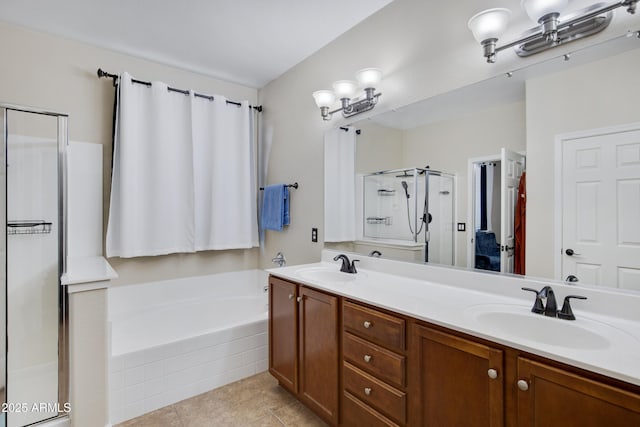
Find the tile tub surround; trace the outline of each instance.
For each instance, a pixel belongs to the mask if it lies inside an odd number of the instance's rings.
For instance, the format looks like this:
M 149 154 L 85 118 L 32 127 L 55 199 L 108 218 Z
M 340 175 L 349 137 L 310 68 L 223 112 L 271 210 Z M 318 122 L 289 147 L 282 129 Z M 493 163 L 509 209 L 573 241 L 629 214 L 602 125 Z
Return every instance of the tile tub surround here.
M 324 249 L 320 263 L 269 269 L 271 274 L 354 300 L 362 302 L 494 342 L 634 384 L 640 385 L 640 326 L 640 294 L 636 295 L 612 290 L 582 286 L 572 286 L 550 280 L 523 278 L 513 276 L 474 272 L 469 270 L 419 264 L 413 264 L 347 253 L 350 259 L 361 259 L 355 280 L 344 282 L 313 279 L 303 273 L 306 268 L 327 268 L 338 271 L 340 265 L 332 259 L 340 252 Z M 511 307 L 520 307 L 524 313 L 529 313 L 534 299 L 530 292 L 521 291 L 521 287 L 540 289 L 546 285 L 552 285 L 560 307 L 565 295 L 576 294 L 586 296 L 588 300 L 573 303 L 573 310 L 577 318 L 575 325 L 579 325 L 581 317 L 586 320 L 604 323 L 613 327 L 616 334 L 607 337 L 611 342 L 610 347 L 595 349 L 572 348 L 527 340 L 526 336 L 509 335 L 494 327 L 479 323 L 467 313 L 471 307 L 487 304 L 499 304 Z M 539 319 L 561 322 L 571 322 L 559 319 Z M 555 329 L 549 333 L 559 334 Z
M 115 424 L 264 371 L 268 369 L 268 331 L 266 307 L 267 296 L 263 289 L 267 281 L 264 271 L 251 270 L 243 272 L 227 273 L 196 278 L 137 285 L 132 289 L 111 288 L 116 293 L 122 293 L 110 299 L 110 319 L 112 323 L 111 354 L 109 365 L 109 410 L 111 423 Z M 242 311 L 248 308 L 253 311 Z

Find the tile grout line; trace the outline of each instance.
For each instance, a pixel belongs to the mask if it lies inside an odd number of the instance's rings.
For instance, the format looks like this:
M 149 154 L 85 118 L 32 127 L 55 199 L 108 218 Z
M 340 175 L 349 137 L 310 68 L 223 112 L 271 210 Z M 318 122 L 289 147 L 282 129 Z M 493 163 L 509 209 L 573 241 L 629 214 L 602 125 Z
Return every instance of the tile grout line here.
M 287 425 L 274 413 L 272 409 L 268 409 L 269 413 L 278 420 L 278 421 L 283 427 L 287 427 Z

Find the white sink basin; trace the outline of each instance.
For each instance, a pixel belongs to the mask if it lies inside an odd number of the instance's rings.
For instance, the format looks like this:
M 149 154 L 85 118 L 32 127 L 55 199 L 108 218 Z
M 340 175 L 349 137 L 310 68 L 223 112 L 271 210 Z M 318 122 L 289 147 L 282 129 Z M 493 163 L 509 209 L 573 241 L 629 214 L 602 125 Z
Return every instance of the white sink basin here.
M 359 278 L 362 278 L 365 273 L 360 272 L 354 274 L 341 272 L 337 269 L 334 269 L 322 267 L 312 267 L 298 270 L 297 273 L 303 279 L 329 283 L 343 283 L 352 282 Z
M 530 312 L 531 307 L 502 304 L 483 304 L 469 307 L 465 311 L 465 316 L 497 333 L 537 343 L 573 349 L 594 350 L 606 349 L 612 346 L 612 342 L 628 342 L 630 338 L 636 341 L 632 336 L 619 329 L 604 323 L 578 316 L 577 320 L 572 321 L 548 317 Z

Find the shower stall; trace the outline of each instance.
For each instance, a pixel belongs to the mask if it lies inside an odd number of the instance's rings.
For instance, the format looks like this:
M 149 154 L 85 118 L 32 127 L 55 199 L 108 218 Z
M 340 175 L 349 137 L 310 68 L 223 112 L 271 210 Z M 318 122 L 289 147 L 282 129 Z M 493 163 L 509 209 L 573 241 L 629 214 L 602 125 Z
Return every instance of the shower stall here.
M 69 412 L 67 330 L 67 296 L 65 287 L 60 286 L 60 279 L 65 270 L 65 229 L 66 177 L 67 115 L 0 103 L 3 165 L 0 169 L 0 187 L 2 191 L 0 214 L 4 217 L 0 222 L 2 228 L 1 261 L 2 286 L 0 308 L 0 332 L 4 334 L 0 351 L 2 371 L 0 375 L 0 391 L 4 409 L 0 415 L 0 426 L 20 426 L 33 425 L 60 418 Z
M 423 251 L 422 261 L 450 265 L 454 265 L 454 175 L 426 168 L 410 168 L 377 172 L 363 176 L 363 239 L 398 244 L 420 244 Z

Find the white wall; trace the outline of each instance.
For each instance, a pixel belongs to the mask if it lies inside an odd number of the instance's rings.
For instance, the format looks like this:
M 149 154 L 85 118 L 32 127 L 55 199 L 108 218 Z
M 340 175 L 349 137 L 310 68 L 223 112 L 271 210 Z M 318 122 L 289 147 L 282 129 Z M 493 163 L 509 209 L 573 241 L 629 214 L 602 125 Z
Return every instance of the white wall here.
M 637 81 L 640 68 L 640 48 L 574 69 L 527 81 L 526 89 L 527 157 L 527 230 L 526 271 L 529 276 L 554 277 L 554 172 L 554 152 L 555 136 L 562 133 L 580 131 L 637 122 L 640 118 L 638 111 L 638 101 L 640 97 L 640 86 Z
M 113 103 L 114 90 L 110 80 L 97 78 L 96 71 L 100 67 L 112 73 L 129 72 L 134 76 L 144 80 L 160 80 L 179 88 L 192 88 L 202 93 L 219 94 L 235 100 L 248 100 L 254 104 L 257 99 L 257 90 L 207 77 L 199 74 L 121 54 L 74 41 L 24 29 L 10 24 L 0 22 L 0 57 L 2 61 L 2 71 L 0 75 L 0 101 L 15 104 L 33 106 L 69 114 L 69 139 L 103 144 L 104 196 L 105 217 L 109 205 Z M 123 260 L 114 258 L 109 260 L 120 275 L 115 285 L 244 269 L 256 268 L 258 250 L 238 250 L 234 251 L 217 251 Z

